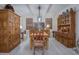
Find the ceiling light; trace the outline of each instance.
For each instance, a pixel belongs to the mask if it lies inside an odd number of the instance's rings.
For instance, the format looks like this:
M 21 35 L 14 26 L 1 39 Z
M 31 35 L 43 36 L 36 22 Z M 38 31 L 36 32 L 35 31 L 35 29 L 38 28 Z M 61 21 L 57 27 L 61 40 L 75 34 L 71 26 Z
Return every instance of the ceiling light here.
M 38 18 L 38 22 L 41 22 L 42 21 L 42 17 L 40 16 L 38 16 L 37 20 Z
M 49 26 L 51 25 L 47 24 L 47 28 L 51 27 Z

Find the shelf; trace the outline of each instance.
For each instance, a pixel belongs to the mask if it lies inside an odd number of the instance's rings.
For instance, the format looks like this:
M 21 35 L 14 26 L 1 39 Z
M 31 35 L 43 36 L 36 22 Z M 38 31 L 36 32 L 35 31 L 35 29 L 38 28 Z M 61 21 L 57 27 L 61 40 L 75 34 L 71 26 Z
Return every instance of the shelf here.
M 62 25 L 57 25 L 60 26 L 70 26 L 70 24 L 60 24 Z

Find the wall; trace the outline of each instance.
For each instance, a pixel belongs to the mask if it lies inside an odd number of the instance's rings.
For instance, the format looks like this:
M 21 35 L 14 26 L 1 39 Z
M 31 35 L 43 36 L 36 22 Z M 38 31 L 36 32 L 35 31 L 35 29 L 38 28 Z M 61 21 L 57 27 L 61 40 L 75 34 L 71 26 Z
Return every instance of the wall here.
M 26 17 L 25 16 L 21 16 L 20 19 L 20 26 L 22 26 L 21 32 L 25 31 L 26 29 Z
M 79 5 L 75 6 L 76 8 L 76 41 L 79 40 L 79 6 L 78 8 Z
M 0 4 L 0 9 L 3 9 L 5 5 L 4 4 Z

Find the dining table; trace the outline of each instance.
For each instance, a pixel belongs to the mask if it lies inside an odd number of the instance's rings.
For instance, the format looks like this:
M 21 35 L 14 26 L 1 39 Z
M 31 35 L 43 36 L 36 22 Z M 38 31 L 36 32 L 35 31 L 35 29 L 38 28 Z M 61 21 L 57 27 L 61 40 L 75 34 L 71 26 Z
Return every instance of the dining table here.
M 49 33 L 47 30 L 40 31 L 34 30 L 36 31 L 31 30 L 30 33 L 30 47 L 32 50 L 34 42 L 35 41 L 40 41 L 38 40 L 43 41 L 44 41 L 44 46 L 47 50 L 48 49 L 48 45 Z

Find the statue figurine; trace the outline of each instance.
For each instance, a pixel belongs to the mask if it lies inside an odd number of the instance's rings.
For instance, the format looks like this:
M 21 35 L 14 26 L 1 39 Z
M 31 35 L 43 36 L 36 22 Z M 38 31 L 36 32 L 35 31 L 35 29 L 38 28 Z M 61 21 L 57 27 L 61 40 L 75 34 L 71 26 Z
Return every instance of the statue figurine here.
M 14 9 L 12 5 L 11 4 L 7 4 L 4 8 L 4 9 L 8 9 L 13 11 L 14 13 Z

